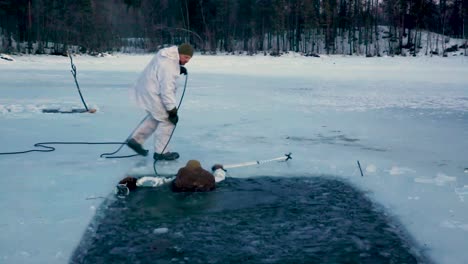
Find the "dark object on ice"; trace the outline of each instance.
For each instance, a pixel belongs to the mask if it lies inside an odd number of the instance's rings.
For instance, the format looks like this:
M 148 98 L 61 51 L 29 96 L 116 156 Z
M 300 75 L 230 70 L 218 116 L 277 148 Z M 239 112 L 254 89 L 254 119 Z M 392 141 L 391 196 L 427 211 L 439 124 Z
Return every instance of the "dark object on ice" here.
M 14 59 L 7 55 L 0 54 L 0 59 L 6 60 L 9 61 L 14 61 Z
M 174 193 L 168 188 L 140 188 L 125 199 L 114 199 L 113 195 L 100 206 L 69 261 L 70 264 L 83 263 L 273 263 L 432 263 L 425 259 L 422 250 L 410 240 L 397 222 L 390 218 L 361 192 L 344 182 L 324 177 L 300 177 L 295 178 L 287 177 L 262 177 L 247 179 L 228 178 L 217 191 L 201 193 Z M 154 232 L 159 228 L 168 229 L 166 233 Z
M 130 191 L 135 190 L 137 187 L 136 182 L 137 184 L 137 179 L 133 177 L 129 176 L 123 179 L 119 182 L 119 186 L 121 184 L 126 186 Z
M 141 144 L 136 141 L 136 140 L 132 138 L 127 141 L 126 145 L 140 155 L 145 156 L 147 156 L 148 152 L 148 150 L 144 149 Z
M 271 51 L 269 55 L 275 57 L 280 57 L 282 54 L 280 52 L 276 51 Z
M 42 109 L 42 112 L 45 113 L 59 113 L 63 114 L 76 113 L 95 113 L 96 111 L 97 110 L 93 108 L 86 110 L 88 109 L 77 109 L 63 110 L 59 108 L 54 108 L 50 109 Z
M 308 53 L 304 56 L 309 57 L 315 57 L 319 58 L 321 56 L 315 53 Z
M 171 187 L 174 192 L 204 192 L 211 191 L 215 189 L 215 179 L 213 175 L 209 172 L 203 169 L 199 161 L 195 160 L 189 160 L 186 166 L 180 169 L 179 170 L 174 181 L 172 183 Z

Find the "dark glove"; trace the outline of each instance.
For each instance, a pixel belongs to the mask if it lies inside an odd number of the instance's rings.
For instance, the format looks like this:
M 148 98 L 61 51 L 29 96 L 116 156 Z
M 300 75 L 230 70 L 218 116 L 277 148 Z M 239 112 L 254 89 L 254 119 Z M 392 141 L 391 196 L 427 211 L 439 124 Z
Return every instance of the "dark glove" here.
M 168 111 L 169 118 L 168 116 L 169 121 L 175 125 L 178 123 L 178 118 L 177 109 L 175 106 L 172 110 Z
M 184 66 L 180 66 L 180 74 L 187 75 L 187 70 Z

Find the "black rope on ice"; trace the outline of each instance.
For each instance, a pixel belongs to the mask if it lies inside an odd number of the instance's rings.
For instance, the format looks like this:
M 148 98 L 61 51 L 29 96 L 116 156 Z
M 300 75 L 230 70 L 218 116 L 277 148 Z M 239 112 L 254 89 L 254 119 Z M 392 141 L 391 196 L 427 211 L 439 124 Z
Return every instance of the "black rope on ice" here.
M 0 155 L 7 155 L 24 154 L 32 152 L 51 152 L 57 149 L 48 145 L 120 145 L 120 147 L 115 151 L 111 153 L 104 153 L 99 156 L 102 158 L 126 158 L 131 157 L 138 156 L 138 154 L 127 155 L 123 156 L 109 156 L 115 154 L 121 150 L 136 129 L 146 118 L 148 116 L 144 116 L 146 117 L 140 121 L 140 124 L 134 129 L 125 142 L 62 142 L 58 141 L 54 142 L 42 142 L 34 144 L 34 147 L 44 148 L 42 149 L 33 149 L 24 151 L 8 152 L 0 152 Z
M 7 155 L 24 154 L 32 152 L 51 152 L 57 149 L 49 145 L 120 145 L 120 147 L 115 151 L 111 153 L 104 153 L 99 156 L 102 158 L 126 158 L 131 157 L 138 156 L 138 154 L 127 155 L 123 156 L 109 156 L 115 154 L 121 150 L 133 133 L 137 128 L 147 117 L 146 115 L 140 122 L 138 126 L 134 129 L 125 142 L 63 142 L 59 141 L 53 142 L 42 142 L 34 144 L 34 147 L 42 148 L 44 149 L 33 149 L 24 151 L 8 152 L 0 152 L 0 155 Z
M 34 152 L 51 152 L 56 150 L 56 148 L 49 145 L 124 145 L 127 143 L 125 142 L 64 142 L 56 141 L 54 142 L 42 142 L 34 144 L 34 147 L 39 148 L 43 148 L 41 149 L 32 149 L 24 151 L 6 152 L 1 152 L 0 155 L 7 155 L 24 154 Z M 135 155 L 130 155 L 126 157 L 129 157 L 136 156 L 137 154 Z M 100 155 L 102 158 L 105 153 Z M 109 157 L 104 157 L 106 158 L 111 158 Z
M 140 154 L 136 154 L 121 156 L 110 156 L 117 153 L 122 149 L 124 145 L 126 145 L 129 140 L 135 131 L 146 119 L 150 114 L 147 114 L 134 129 L 129 135 L 125 141 L 125 142 L 121 144 L 121 145 L 118 149 L 113 152 L 109 153 L 104 153 L 100 155 L 100 157 L 111 158 L 125 158 L 137 156 Z

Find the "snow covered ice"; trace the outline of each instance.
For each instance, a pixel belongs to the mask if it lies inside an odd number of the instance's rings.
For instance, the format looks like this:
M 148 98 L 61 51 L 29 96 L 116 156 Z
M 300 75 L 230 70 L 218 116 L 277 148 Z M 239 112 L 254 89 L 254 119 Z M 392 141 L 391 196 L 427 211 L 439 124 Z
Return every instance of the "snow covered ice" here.
M 465 171 L 468 165 L 468 57 L 390 57 L 372 58 L 337 56 L 310 58 L 292 54 L 282 57 L 256 56 L 203 56 L 196 54 L 187 66 L 189 77 L 186 94 L 180 110 L 180 119 L 170 147 L 182 155 L 173 167 L 181 167 L 188 159 L 199 159 L 205 169 L 216 163 L 227 164 L 273 158 L 292 151 L 294 158 L 286 163 L 273 163 L 230 170 L 227 177 L 283 176 L 327 176 L 341 178 L 364 190 L 371 199 L 385 208 L 389 216 L 396 218 L 414 239 L 418 247 L 436 263 L 467 263 L 468 255 L 468 175 Z M 0 156 L 1 185 L 0 202 L 2 213 L 0 220 L 0 263 L 66 263 L 103 199 L 113 192 L 115 185 L 141 158 L 112 160 L 98 157 L 101 153 L 114 151 L 118 146 L 58 145 L 55 152 Z M 128 90 L 152 55 L 118 55 L 101 58 L 80 56 L 74 58 L 81 90 L 89 106 L 98 109 L 97 114 L 43 114 L 41 108 L 82 108 L 70 70 L 69 58 L 64 57 L 42 56 L 18 56 L 12 61 L 0 60 L 0 106 L 1 152 L 28 150 L 37 142 L 53 141 L 123 142 L 145 114 L 128 99 Z M 356 160 L 362 165 L 364 177 L 360 175 Z M 121 154 L 133 154 L 129 149 L 124 148 Z M 149 141 L 144 147 L 152 148 Z

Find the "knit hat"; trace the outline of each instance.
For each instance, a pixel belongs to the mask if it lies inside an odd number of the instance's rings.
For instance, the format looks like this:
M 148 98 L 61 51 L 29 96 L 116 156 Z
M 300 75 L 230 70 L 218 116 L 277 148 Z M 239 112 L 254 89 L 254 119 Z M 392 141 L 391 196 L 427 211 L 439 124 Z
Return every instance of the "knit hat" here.
M 197 160 L 189 160 L 186 165 L 186 168 L 190 168 L 193 169 L 197 168 L 201 168 L 201 165 L 199 161 Z
M 179 54 L 187 55 L 192 57 L 194 52 L 194 51 L 193 47 L 189 44 L 187 43 L 185 43 L 178 46 L 178 50 Z

